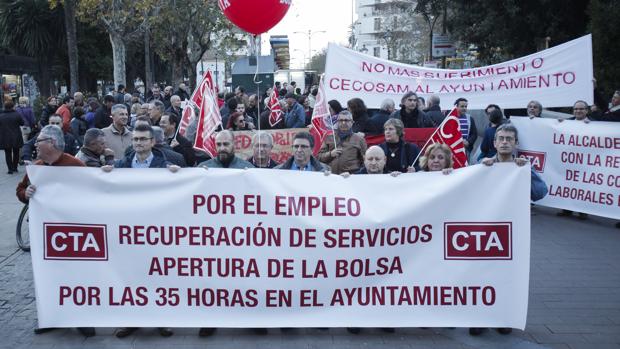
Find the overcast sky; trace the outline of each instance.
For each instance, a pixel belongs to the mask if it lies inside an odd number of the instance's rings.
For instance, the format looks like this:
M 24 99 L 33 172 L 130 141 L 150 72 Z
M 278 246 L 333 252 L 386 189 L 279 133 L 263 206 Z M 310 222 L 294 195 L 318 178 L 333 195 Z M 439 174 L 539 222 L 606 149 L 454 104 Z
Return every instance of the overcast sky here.
M 262 50 L 264 55 L 269 54 L 269 35 L 288 35 L 291 60 L 291 68 L 301 68 L 303 59 L 308 59 L 308 30 L 312 30 L 311 41 L 311 51 L 319 51 L 327 47 L 328 42 L 335 42 L 343 45 L 347 44 L 352 18 L 352 6 L 353 0 L 293 0 L 290 9 L 280 23 L 262 36 Z M 294 34 L 298 31 L 304 32 L 304 34 Z M 319 31 L 326 31 L 325 34 Z

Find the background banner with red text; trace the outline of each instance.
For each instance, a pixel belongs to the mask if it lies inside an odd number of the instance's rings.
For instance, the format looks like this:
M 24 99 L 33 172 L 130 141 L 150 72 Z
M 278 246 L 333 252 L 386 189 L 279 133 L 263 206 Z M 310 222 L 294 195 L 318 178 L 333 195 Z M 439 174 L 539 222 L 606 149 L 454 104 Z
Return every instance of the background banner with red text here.
M 183 168 L 175 174 L 165 169 L 114 169 L 110 174 L 95 168 L 29 166 L 27 172 L 38 191 L 31 201 L 29 225 L 39 327 L 118 326 L 171 327 L 497 327 L 524 328 L 527 316 L 530 256 L 529 169 L 511 164 L 479 165 L 456 170 L 452 174 L 414 173 L 392 177 L 388 175 L 355 175 L 348 178 L 313 172 L 255 169 L 244 170 Z M 470 200 L 479 196 L 479 186 L 502 182 L 472 206 Z
M 534 168 L 546 183 L 549 190 L 548 195 L 535 204 L 620 219 L 620 127 L 614 122 L 586 122 L 571 120 L 560 122 L 554 119 L 546 119 L 522 117 L 511 117 L 511 121 L 519 130 L 519 155 L 528 157 Z
M 260 132 L 270 133 L 274 139 L 274 145 L 271 152 L 271 158 L 278 163 L 284 163 L 292 154 L 292 145 L 294 136 L 299 132 L 308 132 L 308 128 L 299 128 L 297 129 L 285 129 L 261 130 Z M 260 131 L 252 130 L 254 131 L 233 131 L 235 142 L 235 149 L 236 155 L 246 160 L 253 156 L 252 137 Z M 403 134 L 403 139 L 408 142 L 416 144 L 421 149 L 435 130 L 434 128 L 405 128 Z M 383 134 L 373 136 L 366 136 L 365 138 L 368 146 L 377 145 L 386 141 Z M 318 136 L 315 140 L 318 141 Z
M 383 99 L 392 98 L 398 106 L 405 92 L 412 91 L 427 99 L 431 94 L 440 96 L 442 110 L 449 110 L 457 98 L 463 97 L 469 100 L 468 109 L 484 109 L 489 103 L 494 103 L 504 108 L 525 108 L 532 99 L 538 100 L 545 107 L 555 107 L 570 106 L 577 100 L 584 100 L 592 105 L 593 100 L 593 71 L 591 34 L 530 55 L 494 65 L 460 70 L 429 68 L 385 60 L 358 52 L 333 44 L 329 45 L 327 55 L 324 80 L 326 100 L 336 99 L 343 105 L 352 98 L 362 98 L 368 108 L 379 108 Z

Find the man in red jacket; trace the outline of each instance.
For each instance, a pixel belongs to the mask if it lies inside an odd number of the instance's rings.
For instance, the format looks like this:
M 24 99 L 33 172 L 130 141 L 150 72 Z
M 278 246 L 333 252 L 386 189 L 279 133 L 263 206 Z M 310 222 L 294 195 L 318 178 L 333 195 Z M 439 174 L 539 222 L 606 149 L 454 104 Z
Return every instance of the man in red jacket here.
M 74 105 L 74 98 L 68 95 L 63 98 L 63 103 L 58 109 L 55 113 L 62 117 L 63 122 L 63 126 L 62 128 L 64 132 L 70 132 L 70 124 L 72 117 L 72 113 L 71 111 Z

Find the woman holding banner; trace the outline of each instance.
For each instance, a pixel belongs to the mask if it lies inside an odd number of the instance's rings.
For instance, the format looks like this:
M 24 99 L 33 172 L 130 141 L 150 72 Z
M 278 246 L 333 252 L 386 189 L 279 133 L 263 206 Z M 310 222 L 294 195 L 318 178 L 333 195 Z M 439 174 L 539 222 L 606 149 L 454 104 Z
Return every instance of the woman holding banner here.
M 453 170 L 453 165 L 452 152 L 450 148 L 446 144 L 438 143 L 434 143 L 426 148 L 424 155 L 420 159 L 420 166 L 421 170 L 427 172 L 442 171 L 442 173 L 446 175 L 451 173 Z
M 403 138 L 403 133 L 404 125 L 402 121 L 398 119 L 388 119 L 384 125 L 384 130 L 385 142 L 379 145 L 383 150 L 387 158 L 385 171 L 389 173 L 392 172 L 397 171 L 405 173 L 408 172 L 415 172 L 420 169 L 417 164 L 414 164 L 415 159 L 417 159 L 420 151 L 417 145 L 405 142 Z

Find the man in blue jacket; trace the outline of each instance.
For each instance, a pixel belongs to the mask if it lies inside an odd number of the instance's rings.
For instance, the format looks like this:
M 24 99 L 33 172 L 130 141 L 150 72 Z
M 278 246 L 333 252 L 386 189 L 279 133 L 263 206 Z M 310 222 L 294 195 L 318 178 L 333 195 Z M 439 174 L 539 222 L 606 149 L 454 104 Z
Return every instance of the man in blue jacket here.
M 305 112 L 303 107 L 297 101 L 296 96 L 292 93 L 287 93 L 285 97 L 287 103 L 289 108 L 287 113 L 285 114 L 285 118 L 286 128 L 304 128 L 306 124 L 305 123 Z

